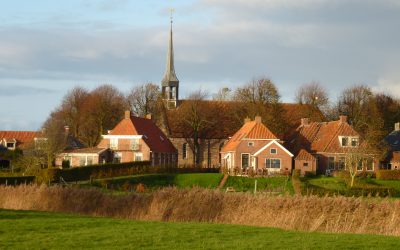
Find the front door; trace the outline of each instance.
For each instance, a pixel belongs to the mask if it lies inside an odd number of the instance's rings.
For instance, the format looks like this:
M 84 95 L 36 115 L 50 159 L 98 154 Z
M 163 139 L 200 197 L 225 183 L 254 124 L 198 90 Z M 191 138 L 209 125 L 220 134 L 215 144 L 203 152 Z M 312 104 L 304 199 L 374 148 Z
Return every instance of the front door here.
M 243 170 L 247 169 L 249 166 L 250 161 L 250 157 L 249 154 L 242 154 L 241 166 Z

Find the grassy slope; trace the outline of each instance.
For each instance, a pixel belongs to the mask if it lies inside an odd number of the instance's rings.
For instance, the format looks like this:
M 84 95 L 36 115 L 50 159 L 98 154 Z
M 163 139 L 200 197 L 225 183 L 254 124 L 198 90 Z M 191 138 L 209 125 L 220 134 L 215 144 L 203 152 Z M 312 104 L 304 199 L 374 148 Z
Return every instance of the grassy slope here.
M 132 185 L 136 185 L 140 183 L 144 184 L 148 188 L 152 189 L 157 188 L 168 186 L 186 187 L 190 187 L 197 186 L 205 188 L 213 188 L 217 187 L 223 175 L 219 173 L 195 173 L 193 174 L 157 174 L 141 175 L 121 177 L 106 179 L 109 183 L 117 185 L 122 185 L 128 183 Z
M 94 218 L 52 213 L 25 211 L 0 210 L 0 249 L 85 249 L 89 248 L 104 249 L 227 249 L 351 249 L 400 249 L 400 238 L 383 236 L 368 235 L 310 233 L 289 231 L 277 229 L 245 226 L 197 223 L 178 223 L 144 222 L 103 218 Z
M 233 187 L 237 191 L 250 191 L 254 190 L 255 180 L 257 180 L 257 191 L 263 191 L 267 190 L 269 191 L 288 192 L 292 194 L 293 193 L 293 189 L 290 178 L 283 176 L 272 177 L 266 178 L 251 178 L 235 176 L 229 176 L 227 181 L 224 187 Z

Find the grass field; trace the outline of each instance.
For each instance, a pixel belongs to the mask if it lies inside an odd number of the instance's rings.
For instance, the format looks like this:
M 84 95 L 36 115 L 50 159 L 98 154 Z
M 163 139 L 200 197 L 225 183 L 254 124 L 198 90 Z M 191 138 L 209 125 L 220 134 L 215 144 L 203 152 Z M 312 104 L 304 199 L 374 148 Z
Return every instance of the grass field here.
M 268 228 L 232 225 L 197 223 L 144 222 L 104 218 L 95 218 L 53 213 L 26 211 L 0 210 L 0 249 L 138 249 L 339 249 L 400 249 L 400 238 L 396 237 L 369 235 L 343 234 L 310 233 L 290 231 Z
M 181 188 L 194 187 L 194 186 L 206 188 L 216 188 L 221 180 L 223 175 L 219 173 L 194 173 L 192 174 L 156 174 L 140 175 L 120 177 L 99 180 L 94 183 L 96 185 L 100 185 L 104 186 L 106 182 L 109 187 L 114 187 L 117 189 L 122 188 L 128 184 L 133 187 L 140 183 L 145 185 L 146 189 L 150 189 L 150 190 L 168 186 L 175 186 Z
M 281 176 L 272 177 L 264 178 L 252 178 L 236 176 L 229 176 L 226 183 L 224 187 L 233 187 L 237 191 L 253 191 L 255 184 L 255 180 L 257 180 L 257 190 L 261 192 L 264 191 L 274 191 L 282 193 L 288 192 L 287 193 L 293 194 L 293 188 L 291 183 L 291 179 L 289 177 Z

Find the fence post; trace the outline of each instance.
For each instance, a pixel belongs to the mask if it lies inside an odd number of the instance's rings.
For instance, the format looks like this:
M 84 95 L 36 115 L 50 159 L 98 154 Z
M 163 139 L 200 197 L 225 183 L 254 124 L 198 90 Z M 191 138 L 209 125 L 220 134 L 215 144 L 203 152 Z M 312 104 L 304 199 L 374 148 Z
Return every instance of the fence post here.
M 255 179 L 254 190 L 254 194 L 256 194 L 257 190 L 257 179 Z

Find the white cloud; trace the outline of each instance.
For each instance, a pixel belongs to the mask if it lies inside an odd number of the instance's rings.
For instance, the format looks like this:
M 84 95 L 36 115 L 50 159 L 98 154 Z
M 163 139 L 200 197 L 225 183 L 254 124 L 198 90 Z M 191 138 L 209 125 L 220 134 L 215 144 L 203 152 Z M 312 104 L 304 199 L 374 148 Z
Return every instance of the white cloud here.
M 377 85 L 373 86 L 372 87 L 373 91 L 375 92 L 388 94 L 394 96 L 398 98 L 400 98 L 400 78 L 395 79 L 385 78 L 380 78 L 378 81 Z

